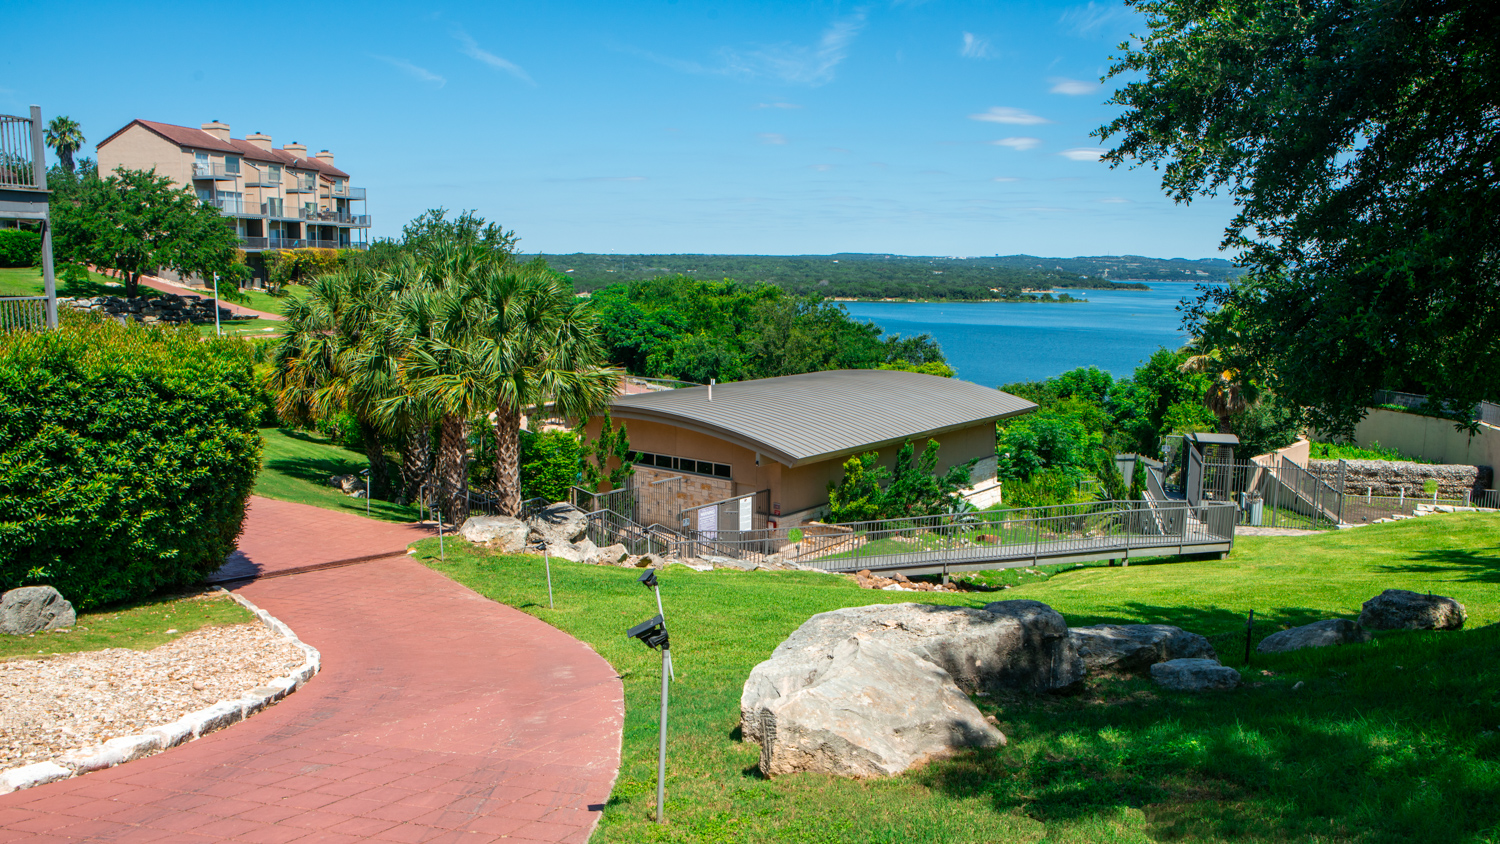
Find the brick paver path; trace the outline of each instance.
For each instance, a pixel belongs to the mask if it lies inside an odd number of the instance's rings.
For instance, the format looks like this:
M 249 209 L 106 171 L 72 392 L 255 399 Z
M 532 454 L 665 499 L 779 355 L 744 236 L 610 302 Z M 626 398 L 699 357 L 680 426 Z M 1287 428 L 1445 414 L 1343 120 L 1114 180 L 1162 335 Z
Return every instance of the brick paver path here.
M 352 514 L 266 498 L 251 496 L 246 521 L 237 551 L 230 555 L 224 567 L 209 579 L 214 582 L 274 574 L 337 562 L 406 554 L 408 544 L 435 534 L 435 527 L 376 521 Z
M 494 603 L 403 556 L 358 565 L 243 582 L 232 587 L 285 622 L 322 653 L 323 671 L 301 690 L 249 720 L 177 748 L 123 766 L 0 797 L 0 842 L 301 842 L 586 842 L 605 802 L 619 763 L 624 691 L 615 671 L 586 645 L 519 611 Z

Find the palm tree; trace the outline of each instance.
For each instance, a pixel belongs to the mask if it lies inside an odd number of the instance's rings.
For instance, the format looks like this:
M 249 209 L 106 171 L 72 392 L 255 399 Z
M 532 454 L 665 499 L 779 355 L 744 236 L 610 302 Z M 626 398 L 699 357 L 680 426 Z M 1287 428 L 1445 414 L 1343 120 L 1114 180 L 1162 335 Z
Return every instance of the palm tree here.
M 59 115 L 51 120 L 47 125 L 45 138 L 46 144 L 53 149 L 66 171 L 71 174 L 75 171 L 73 154 L 85 144 L 85 139 L 77 122 L 66 116 Z
M 1242 373 L 1237 369 L 1226 366 L 1218 349 L 1213 349 L 1205 353 L 1191 354 L 1178 368 L 1183 372 L 1209 374 L 1213 379 L 1204 396 L 1204 405 L 1218 420 L 1217 427 L 1218 433 L 1231 433 L 1230 418 L 1245 411 L 1256 402 L 1257 391 L 1254 385 L 1241 377 Z M 1191 344 L 1185 351 L 1194 351 Z

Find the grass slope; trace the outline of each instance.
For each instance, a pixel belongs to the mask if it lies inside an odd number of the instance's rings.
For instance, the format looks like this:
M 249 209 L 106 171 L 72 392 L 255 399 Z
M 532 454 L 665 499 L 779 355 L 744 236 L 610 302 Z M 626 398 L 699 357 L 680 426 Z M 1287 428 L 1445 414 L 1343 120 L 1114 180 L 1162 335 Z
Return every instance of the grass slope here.
M 270 498 L 366 515 L 366 500 L 352 498 L 329 486 L 326 480 L 333 475 L 355 474 L 369 466 L 364 454 L 341 446 L 318 434 L 284 429 L 261 429 L 264 442 L 262 469 L 256 480 L 254 494 Z M 368 516 L 384 521 L 405 522 L 415 521 L 420 517 L 417 508 L 379 500 L 369 501 Z
M 45 282 L 38 267 L 28 268 L 0 268 L 0 296 L 40 296 L 45 294 Z M 60 278 L 57 282 L 57 292 L 58 296 L 87 297 L 110 295 L 122 295 L 123 287 L 117 281 L 93 272 L 88 272 L 88 281 L 69 285 Z M 155 291 L 148 291 L 144 295 L 155 295 Z
M 204 595 L 155 597 L 140 602 L 80 614 L 75 627 L 65 630 L 20 637 L 0 636 L 0 659 L 98 650 L 108 648 L 124 648 L 148 650 L 203 627 L 242 623 L 254 620 L 250 612 L 221 593 L 209 593 Z
M 627 710 L 622 768 L 595 842 L 939 842 L 1496 841 L 1500 821 L 1500 626 L 1500 601 L 1500 516 L 1456 514 L 1307 537 L 1242 539 L 1229 559 L 1067 570 L 996 594 L 891 593 L 860 590 L 845 578 L 819 574 L 664 571 L 661 579 L 679 679 L 673 686 L 667 827 L 652 824 L 659 656 L 623 636 L 625 628 L 656 613 L 654 603 L 629 570 L 553 563 L 558 609 L 549 611 L 540 559 L 489 555 L 449 544 L 445 563 L 432 539 L 417 546 L 427 564 L 492 598 L 531 613 L 593 645 L 624 677 Z M 979 699 L 997 717 L 1011 744 L 996 751 L 970 752 L 887 781 L 853 782 L 808 774 L 765 781 L 756 772 L 758 749 L 737 741 L 738 697 L 748 671 L 811 614 L 845 606 L 910 601 L 978 606 L 997 599 L 1031 598 L 1049 602 L 1077 625 L 1106 621 L 1168 622 L 1211 636 L 1226 664 L 1242 664 L 1245 610 L 1257 610 L 1256 640 L 1286 624 L 1358 612 L 1362 600 L 1391 587 L 1438 591 L 1465 602 L 1471 617 L 1466 631 L 1444 633 L 1383 633 L 1370 645 L 1254 658 L 1237 693 L 1196 697 L 1162 692 L 1143 679 L 1100 681 L 1076 698 Z

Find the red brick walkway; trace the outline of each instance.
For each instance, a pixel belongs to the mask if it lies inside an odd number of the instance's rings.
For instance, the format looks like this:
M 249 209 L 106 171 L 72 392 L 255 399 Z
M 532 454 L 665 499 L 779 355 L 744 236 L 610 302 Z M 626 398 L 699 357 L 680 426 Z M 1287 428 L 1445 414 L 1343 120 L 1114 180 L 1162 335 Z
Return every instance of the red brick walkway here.
M 104 771 L 0 797 L 0 842 L 301 842 L 584 842 L 590 835 L 618 768 L 623 709 L 622 684 L 612 668 L 586 645 L 519 611 L 494 603 L 403 556 L 359 565 L 257 580 L 232 587 L 286 622 L 322 654 L 323 672 L 291 697 L 240 724 L 164 753 Z
M 405 554 L 408 544 L 435 534 L 435 527 L 374 521 L 357 515 L 266 498 L 252 495 L 238 549 L 228 558 L 224 567 L 209 579 L 214 582 L 260 576 L 343 561 Z

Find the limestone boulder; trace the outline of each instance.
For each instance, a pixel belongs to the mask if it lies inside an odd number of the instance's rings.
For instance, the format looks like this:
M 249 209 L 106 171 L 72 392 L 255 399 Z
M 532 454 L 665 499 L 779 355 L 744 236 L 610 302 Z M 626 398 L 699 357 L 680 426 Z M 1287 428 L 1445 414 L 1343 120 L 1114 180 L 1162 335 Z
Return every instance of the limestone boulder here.
M 460 530 L 462 538 L 471 543 L 498 550 L 504 553 L 513 553 L 525 550 L 530 529 L 527 524 L 516 518 L 505 516 L 471 516 L 464 523 Z
M 561 542 L 547 542 L 546 547 L 547 554 L 554 559 L 566 560 L 572 562 L 585 562 L 584 556 L 580 548 L 571 543 Z
M 333 476 L 329 477 L 329 485 L 346 494 L 352 495 L 366 491 L 366 486 L 364 480 L 355 474 Z
M 581 562 L 591 564 L 598 564 L 601 558 L 600 549 L 590 540 L 585 538 L 575 543 L 574 547 L 578 551 Z
M 759 742 L 759 713 L 775 701 L 817 684 L 823 675 L 835 666 L 835 654 L 844 642 L 862 636 L 932 663 L 946 672 L 959 689 L 967 693 L 1007 691 L 1058 692 L 1074 690 L 1084 677 L 1084 668 L 1069 639 L 1065 620 L 1047 605 L 1033 601 L 1005 601 L 979 608 L 907 603 L 845 608 L 815 615 L 784 640 L 767 660 L 753 668 L 741 693 L 741 727 L 746 740 Z
M 1345 619 L 1326 619 L 1306 625 L 1276 632 L 1261 641 L 1255 650 L 1260 653 L 1280 653 L 1311 647 L 1321 647 L 1368 642 L 1373 637 L 1358 624 Z
M 1186 658 L 1217 660 L 1216 652 L 1206 638 L 1171 625 L 1155 624 L 1113 625 L 1106 624 L 1070 629 L 1069 635 L 1088 672 L 1101 674 L 1141 672 L 1160 662 Z
M 776 698 L 756 713 L 757 735 L 761 745 L 760 770 L 768 777 L 808 771 L 858 778 L 890 776 L 964 748 L 997 746 L 1006 742 L 1002 733 L 988 722 L 944 669 L 904 648 L 891 646 L 866 633 L 841 640 L 829 655 L 829 665 L 810 684 L 789 695 Z
M 1195 692 L 1233 690 L 1239 685 L 1241 678 L 1237 670 L 1220 664 L 1215 659 L 1176 659 L 1153 664 L 1150 669 L 1152 678 L 1159 686 L 1174 691 Z
M 629 551 L 623 544 L 616 543 L 599 549 L 599 563 L 609 565 L 619 565 L 630 556 Z
M 12 635 L 25 635 L 71 627 L 76 622 L 76 614 L 71 604 L 52 586 L 20 587 L 7 591 L 0 598 L 0 633 Z
M 1361 627 L 1370 630 L 1409 629 L 1450 630 L 1461 629 L 1467 617 L 1464 606 L 1452 598 L 1396 589 L 1388 589 L 1366 602 L 1357 621 Z
M 587 528 L 587 513 L 566 502 L 558 502 L 542 510 L 528 522 L 531 532 L 548 544 L 573 543 L 583 536 Z

